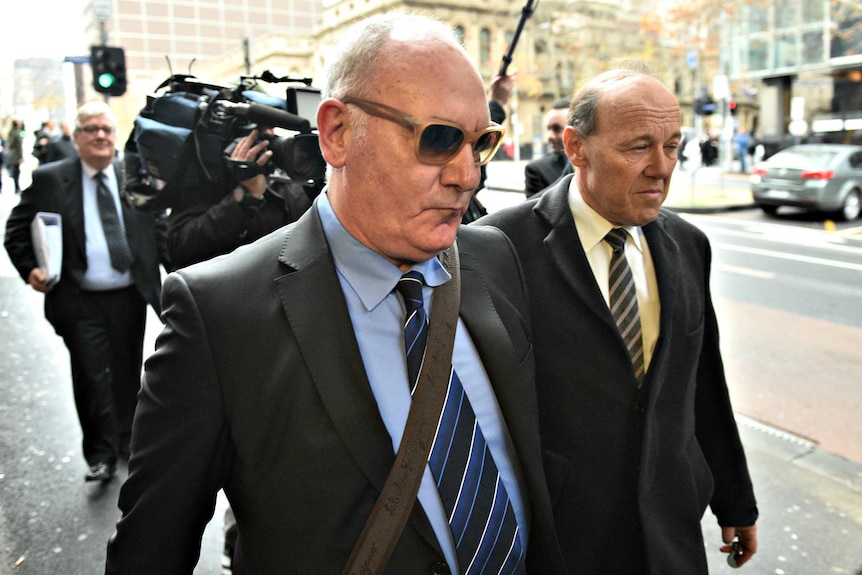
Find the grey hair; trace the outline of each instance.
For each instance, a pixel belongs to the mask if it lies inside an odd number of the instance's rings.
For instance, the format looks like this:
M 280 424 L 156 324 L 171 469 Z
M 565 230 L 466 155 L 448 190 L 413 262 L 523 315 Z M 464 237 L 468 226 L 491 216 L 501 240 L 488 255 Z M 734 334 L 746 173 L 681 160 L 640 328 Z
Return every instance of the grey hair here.
M 657 77 L 654 69 L 648 64 L 639 60 L 623 60 L 616 63 L 615 67 L 593 78 L 574 95 L 567 117 L 568 124 L 576 128 L 580 136 L 589 136 L 597 131 L 598 107 L 609 86 L 618 82 L 641 76 Z
M 351 28 L 338 44 L 326 74 L 326 82 L 322 92 L 322 98 L 340 98 L 349 95 L 359 97 L 364 96 L 373 81 L 375 68 L 380 64 L 389 48 L 390 40 L 401 38 L 434 38 L 457 48 L 469 58 L 466 51 L 452 29 L 442 21 L 429 17 L 416 14 L 389 13 L 375 15 L 363 20 Z
M 80 130 L 81 128 L 88 119 L 104 115 L 108 120 L 112 128 L 116 128 L 117 124 L 117 120 L 115 115 L 109 106 L 105 102 L 99 101 L 90 101 L 78 108 L 75 118 L 75 130 Z

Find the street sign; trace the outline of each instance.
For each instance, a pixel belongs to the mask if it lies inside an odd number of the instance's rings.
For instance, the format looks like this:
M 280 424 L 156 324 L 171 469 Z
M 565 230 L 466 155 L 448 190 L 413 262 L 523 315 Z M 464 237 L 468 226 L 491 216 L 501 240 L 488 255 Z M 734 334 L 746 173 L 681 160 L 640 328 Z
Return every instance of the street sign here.
M 96 21 L 107 21 L 111 20 L 113 11 L 113 0 L 92 0 L 92 10 Z
M 713 82 L 713 97 L 718 100 L 725 100 L 729 99 L 730 95 L 728 76 L 724 75 L 715 75 Z
M 686 57 L 686 63 L 688 68 L 692 70 L 696 69 L 698 66 L 698 59 L 697 52 L 692 50 L 692 51 L 687 52 Z
M 85 56 L 66 56 L 63 61 L 66 63 L 81 64 L 89 64 L 91 60 L 90 56 L 89 55 Z
M 790 107 L 790 116 L 791 120 L 803 120 L 804 116 L 805 98 L 800 96 L 791 98 Z

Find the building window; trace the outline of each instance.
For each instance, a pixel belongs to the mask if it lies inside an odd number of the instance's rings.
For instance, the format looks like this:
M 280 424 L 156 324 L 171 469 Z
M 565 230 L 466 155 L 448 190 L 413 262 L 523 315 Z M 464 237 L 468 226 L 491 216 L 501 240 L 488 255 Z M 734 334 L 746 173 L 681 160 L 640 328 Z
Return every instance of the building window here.
M 810 31 L 804 33 L 802 37 L 802 64 L 821 64 L 825 62 L 823 36 L 822 32 L 818 31 Z
M 454 33 L 457 38 L 462 45 L 466 44 L 465 43 L 465 31 L 463 26 L 459 25 L 454 27 Z
M 752 39 L 749 45 L 749 69 L 752 71 L 760 71 L 768 69 L 768 43 L 762 40 Z
M 858 12 L 854 14 L 851 8 L 843 7 L 836 10 L 833 19 L 836 25 L 833 35 L 831 46 L 831 57 L 841 57 L 858 55 L 862 54 L 862 16 Z
M 479 50 L 480 64 L 487 64 L 490 60 L 490 32 L 488 28 L 483 28 L 480 32 L 480 43 Z

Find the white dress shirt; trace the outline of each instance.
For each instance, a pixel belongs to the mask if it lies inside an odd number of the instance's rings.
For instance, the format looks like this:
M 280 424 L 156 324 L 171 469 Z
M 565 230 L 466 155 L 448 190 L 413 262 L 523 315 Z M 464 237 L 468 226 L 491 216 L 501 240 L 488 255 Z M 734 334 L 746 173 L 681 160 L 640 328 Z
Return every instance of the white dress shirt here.
M 644 367 L 648 370 L 660 330 L 660 303 L 655 271 L 648 244 L 640 228 L 635 226 L 624 227 L 629 233 L 625 247 L 625 255 L 632 272 L 636 289 L 642 330 L 644 354 Z M 609 268 L 612 250 L 604 238 L 615 226 L 586 204 L 581 195 L 573 178 L 570 184 L 568 196 L 569 205 L 574 217 L 579 237 L 595 279 L 607 305 L 609 305 Z

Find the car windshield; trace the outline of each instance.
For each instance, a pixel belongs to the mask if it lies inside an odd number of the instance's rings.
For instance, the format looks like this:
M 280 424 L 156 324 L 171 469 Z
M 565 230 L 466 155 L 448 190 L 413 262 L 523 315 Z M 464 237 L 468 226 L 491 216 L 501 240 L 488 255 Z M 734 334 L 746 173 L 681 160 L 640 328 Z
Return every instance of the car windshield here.
M 837 152 L 826 150 L 794 150 L 792 151 L 784 151 L 775 155 L 769 160 L 769 164 L 774 167 L 783 167 L 799 169 L 809 169 L 815 167 L 823 167 L 830 166 L 837 155 Z

